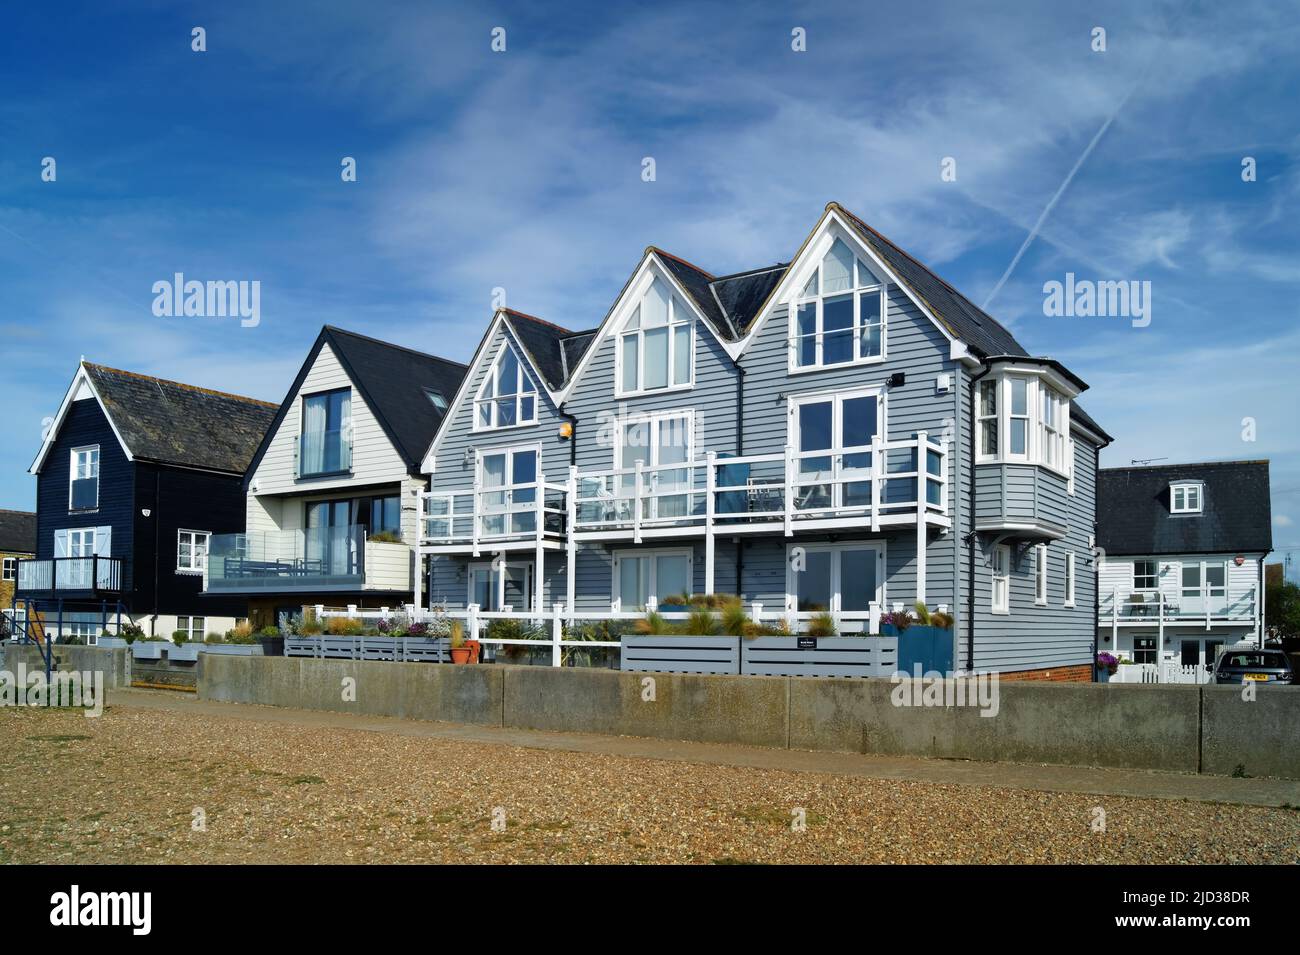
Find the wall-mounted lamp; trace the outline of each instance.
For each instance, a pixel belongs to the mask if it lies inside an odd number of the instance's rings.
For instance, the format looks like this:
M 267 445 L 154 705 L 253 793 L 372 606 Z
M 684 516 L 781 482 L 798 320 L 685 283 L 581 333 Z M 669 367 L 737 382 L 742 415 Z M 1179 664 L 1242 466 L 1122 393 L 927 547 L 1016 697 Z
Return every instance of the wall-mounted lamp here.
M 147 508 L 142 508 L 141 513 L 146 518 L 150 517 L 151 513 L 151 509 Z
M 898 372 L 890 375 L 886 382 L 889 387 L 899 387 L 905 384 L 906 380 L 906 375 L 902 372 Z
M 559 437 L 562 439 L 571 439 L 573 436 L 574 430 L 573 423 L 565 421 L 559 427 Z
M 471 448 L 467 447 L 464 452 L 462 462 L 463 466 L 468 467 L 473 463 L 473 452 Z

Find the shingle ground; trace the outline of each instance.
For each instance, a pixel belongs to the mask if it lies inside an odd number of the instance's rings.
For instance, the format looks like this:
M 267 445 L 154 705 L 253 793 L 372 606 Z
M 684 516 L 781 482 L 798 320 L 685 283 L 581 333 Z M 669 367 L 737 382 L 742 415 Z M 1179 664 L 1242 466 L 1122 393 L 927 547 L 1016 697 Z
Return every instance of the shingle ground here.
M 923 863 L 1180 863 L 1295 863 L 1300 860 L 1300 811 L 1295 810 L 934 784 L 557 751 L 317 726 L 273 724 L 242 718 L 111 707 L 97 720 L 73 711 L 0 710 L 0 862 L 35 863 L 325 863 L 518 862 L 617 863 Z M 1091 830 L 1098 806 L 1106 812 L 1105 833 Z M 792 819 L 802 809 L 807 829 L 794 832 Z M 195 831 L 196 810 L 201 810 L 207 831 Z

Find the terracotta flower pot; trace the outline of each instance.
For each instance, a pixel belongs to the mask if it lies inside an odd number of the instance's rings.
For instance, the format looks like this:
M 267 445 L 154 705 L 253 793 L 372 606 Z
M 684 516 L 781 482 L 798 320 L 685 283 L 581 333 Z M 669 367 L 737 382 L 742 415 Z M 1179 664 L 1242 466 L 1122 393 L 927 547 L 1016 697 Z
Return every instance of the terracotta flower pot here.
M 471 654 L 471 648 L 466 646 L 451 648 L 450 653 L 453 664 L 468 664 Z
M 470 651 L 469 663 L 479 663 L 481 646 L 478 640 L 468 640 L 465 645 Z

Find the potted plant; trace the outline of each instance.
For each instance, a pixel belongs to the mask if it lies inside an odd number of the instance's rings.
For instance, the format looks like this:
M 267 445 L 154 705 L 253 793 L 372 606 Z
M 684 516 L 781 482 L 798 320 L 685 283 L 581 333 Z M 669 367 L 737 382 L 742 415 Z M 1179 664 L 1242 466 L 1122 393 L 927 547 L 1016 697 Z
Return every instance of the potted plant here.
M 449 635 L 451 656 L 453 664 L 466 664 L 470 662 L 472 650 L 467 644 L 465 637 L 463 624 L 458 620 L 451 622 Z
M 1098 682 L 1109 682 L 1109 678 L 1113 676 L 1117 673 L 1120 662 L 1118 658 L 1105 650 L 1097 654 L 1096 663 L 1098 670 Z
M 902 610 L 881 615 L 882 634 L 899 636 L 898 665 L 900 670 L 911 674 L 918 667 L 924 672 L 950 673 L 953 669 L 953 618 L 945 612 L 931 612 L 923 602 L 916 602 L 914 614 Z
M 257 639 L 262 648 L 263 656 L 283 656 L 284 650 L 284 638 L 278 627 L 268 626 L 258 632 Z

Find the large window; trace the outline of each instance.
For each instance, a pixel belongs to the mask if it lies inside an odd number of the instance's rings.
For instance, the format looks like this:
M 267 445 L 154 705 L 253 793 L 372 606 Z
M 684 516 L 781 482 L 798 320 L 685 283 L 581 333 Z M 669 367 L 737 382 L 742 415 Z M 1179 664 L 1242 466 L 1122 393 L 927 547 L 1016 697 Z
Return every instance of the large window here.
M 688 387 L 693 381 L 692 345 L 693 337 L 693 320 L 687 306 L 656 276 L 641 300 L 626 321 L 618 338 L 618 394 L 630 394 L 676 387 Z
M 1133 641 L 1133 662 L 1137 664 L 1157 664 L 1157 638 L 1153 636 L 1134 636 Z
M 638 460 L 642 463 L 642 520 L 670 519 L 688 516 L 691 506 L 692 470 L 688 467 L 675 467 L 670 465 L 689 464 L 692 454 L 692 434 L 693 414 L 689 411 L 672 411 L 632 417 L 620 423 L 615 465 L 619 469 L 634 469 Z M 621 476 L 622 494 L 628 499 L 633 498 L 637 476 L 632 473 Z
M 491 563 L 475 563 L 470 566 L 467 603 L 477 604 L 482 611 L 498 612 L 509 606 L 512 611 L 528 611 L 533 609 L 533 562 L 509 562 L 495 569 Z
M 202 573 L 205 568 L 209 546 L 209 533 L 202 531 L 180 530 L 178 534 L 177 565 L 177 573 Z
M 840 239 L 836 239 L 795 299 L 792 309 L 791 369 L 830 367 L 852 363 L 882 360 L 884 356 L 886 300 L 884 284 Z
M 789 547 L 787 555 L 787 599 L 789 608 L 804 614 L 827 612 L 865 620 L 872 602 L 884 605 L 884 550 L 877 544 L 843 544 L 795 546 Z
M 688 549 L 648 551 L 626 551 L 615 554 L 613 573 L 613 592 L 623 611 L 644 611 L 652 597 L 656 604 L 662 604 L 666 598 L 692 593 L 692 552 Z
M 346 388 L 304 396 L 302 430 L 298 457 L 300 478 L 348 472 L 351 468 L 352 447 L 351 420 L 351 390 Z
M 1011 552 L 1009 545 L 998 545 L 993 550 L 991 556 L 991 612 L 998 614 L 1009 614 Z
M 1180 514 L 1201 513 L 1202 509 L 1203 485 L 1199 482 L 1186 482 L 1171 484 L 1171 513 Z
M 71 455 L 69 510 L 92 510 L 98 508 L 98 488 L 100 448 L 96 446 L 72 449 Z
M 537 531 L 537 485 L 540 453 L 536 446 L 480 453 L 479 462 L 479 534 L 484 537 L 532 534 Z
M 878 435 L 884 436 L 883 408 L 878 388 L 796 398 L 791 403 L 791 426 L 794 433 L 794 445 L 799 452 L 794 506 L 798 511 L 845 507 L 868 507 L 871 503 L 871 480 L 873 476 L 872 441 Z
M 485 430 L 525 426 L 537 423 L 537 388 L 511 345 L 503 346 L 494 365 L 487 375 L 479 391 L 475 404 L 474 430 Z
M 1133 561 L 1133 591 L 1154 591 L 1158 589 L 1158 578 L 1157 561 L 1148 559 L 1142 559 Z
M 1045 376 L 1008 371 L 989 375 L 978 382 L 976 397 L 977 461 L 981 463 L 1007 462 L 1041 464 L 1071 479 L 1073 474 L 1072 442 L 1069 437 L 1069 399 L 1049 382 Z

